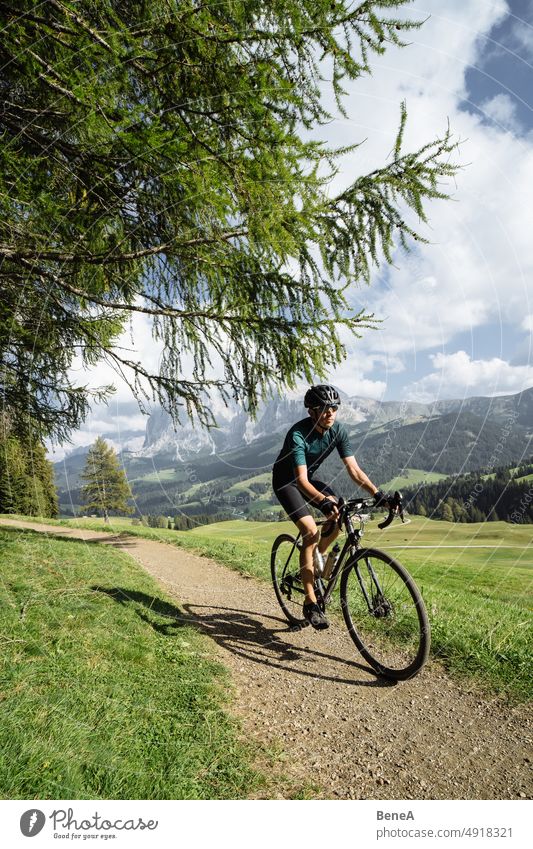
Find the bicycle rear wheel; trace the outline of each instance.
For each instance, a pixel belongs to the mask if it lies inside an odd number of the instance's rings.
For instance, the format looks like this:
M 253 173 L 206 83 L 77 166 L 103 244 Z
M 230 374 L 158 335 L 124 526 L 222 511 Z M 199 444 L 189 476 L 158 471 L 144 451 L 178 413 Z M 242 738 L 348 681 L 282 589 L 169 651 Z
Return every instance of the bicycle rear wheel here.
M 430 643 L 430 627 L 425 606 L 416 584 L 403 566 L 387 554 L 376 549 L 362 549 L 347 563 L 342 575 L 340 590 L 342 612 L 350 635 L 364 658 L 382 676 L 397 680 L 405 680 L 416 674 L 427 661 Z
M 302 622 L 302 607 L 304 599 L 304 591 L 300 576 L 299 552 L 301 547 L 294 537 L 288 534 L 281 534 L 274 542 L 271 555 L 271 571 L 274 590 L 279 603 L 285 615 L 291 624 L 297 624 Z

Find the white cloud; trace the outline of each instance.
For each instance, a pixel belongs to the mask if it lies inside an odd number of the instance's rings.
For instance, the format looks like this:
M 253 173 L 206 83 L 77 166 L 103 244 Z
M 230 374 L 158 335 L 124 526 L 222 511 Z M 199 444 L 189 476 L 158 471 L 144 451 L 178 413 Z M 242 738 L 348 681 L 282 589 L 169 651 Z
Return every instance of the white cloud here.
M 533 314 L 528 314 L 523 320 L 521 326 L 522 329 L 529 333 L 533 333 Z
M 533 385 L 533 365 L 524 365 L 512 366 L 504 360 L 495 357 L 489 360 L 474 360 L 463 350 L 450 354 L 438 354 L 429 356 L 436 371 L 407 387 L 406 396 L 408 400 L 428 402 L 436 398 L 455 398 L 476 395 L 486 395 L 491 396 L 517 393 Z
M 352 364 L 380 353 L 415 366 L 421 355 L 435 348 L 448 348 L 458 333 L 479 331 L 482 327 L 508 324 L 521 329 L 524 315 L 533 313 L 533 243 L 530 223 L 533 218 L 533 136 L 517 135 L 512 99 L 501 95 L 486 103 L 486 109 L 498 123 L 490 126 L 478 115 L 464 110 L 466 66 L 477 62 L 491 28 L 509 12 L 506 3 L 452 2 L 444 4 L 435 0 L 413 8 L 421 17 L 432 16 L 413 37 L 413 44 L 403 50 L 393 50 L 375 62 L 373 76 L 352 85 L 347 109 L 357 120 L 336 122 L 331 140 L 347 143 L 368 137 L 368 142 L 356 151 L 332 188 L 332 192 L 364 172 L 383 164 L 389 156 L 398 120 L 398 103 L 405 97 L 409 114 L 404 150 L 415 149 L 444 130 L 448 116 L 453 133 L 462 143 L 455 157 L 464 167 L 449 187 L 453 201 L 436 201 L 428 206 L 431 227 L 420 229 L 432 244 L 418 245 L 414 254 L 395 253 L 395 267 L 376 274 L 373 286 L 353 293 L 353 306 L 366 308 L 384 321 L 379 330 L 350 345 Z M 365 377 L 372 380 L 372 369 L 364 369 Z
M 533 61 L 533 25 L 526 20 L 516 19 L 512 27 L 511 34 L 511 44 L 516 47 L 520 55 L 526 60 Z M 530 15 L 530 22 L 533 17 L 533 3 L 529 3 L 529 7 L 528 11 Z
M 494 121 L 500 129 L 519 132 L 521 128 L 517 118 L 517 109 L 515 101 L 506 93 L 501 93 L 481 103 L 480 108 L 484 115 Z
M 136 450 L 142 446 L 147 422 L 147 416 L 141 413 L 137 406 L 136 402 L 132 402 L 130 398 L 127 402 L 112 401 L 107 405 L 103 404 L 95 405 L 82 428 L 71 433 L 71 442 L 63 444 L 62 446 L 47 444 L 49 458 L 54 462 L 61 460 L 66 455 L 78 448 L 91 445 L 99 435 L 105 435 L 106 440 L 114 447 L 117 452 L 125 448 Z
M 382 400 L 386 390 L 387 386 L 385 382 L 381 381 L 366 379 L 355 374 L 351 375 L 345 371 L 336 371 L 329 379 L 332 383 L 351 397 L 358 397 L 368 399 Z
M 151 329 L 151 321 L 147 315 L 135 312 L 115 346 L 117 354 L 125 359 L 135 362 L 139 361 L 145 370 L 158 372 L 161 354 L 163 347 L 161 342 L 153 339 Z M 127 384 L 110 362 L 99 362 L 95 367 L 87 368 L 83 365 L 81 357 L 77 357 L 73 364 L 70 374 L 71 378 L 76 385 L 82 385 L 92 389 L 111 384 L 115 386 L 116 392 L 111 396 L 110 404 L 131 401 L 132 395 Z M 132 374 L 125 370 L 126 375 L 131 378 Z M 105 409 L 102 405 L 99 410 Z

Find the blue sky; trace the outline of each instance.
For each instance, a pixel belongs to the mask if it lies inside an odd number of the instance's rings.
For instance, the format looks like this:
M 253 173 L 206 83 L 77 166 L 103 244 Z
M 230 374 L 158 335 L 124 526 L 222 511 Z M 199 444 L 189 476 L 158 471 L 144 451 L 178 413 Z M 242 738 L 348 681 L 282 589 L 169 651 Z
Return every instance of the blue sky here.
M 481 117 L 489 121 L 482 107 L 485 102 L 499 95 L 504 95 L 509 97 L 515 109 L 517 122 L 523 133 L 533 129 L 533 104 L 532 100 L 533 80 L 531 64 L 533 59 L 533 6 L 530 0 L 514 0 L 508 3 L 509 13 L 482 38 L 482 44 L 479 57 L 475 65 L 469 67 L 465 76 L 468 95 L 461 107 L 469 111 L 478 109 Z
M 533 192 L 533 0 L 419 0 L 415 0 L 403 14 L 427 21 L 403 51 L 393 47 L 373 62 L 373 74 L 348 87 L 347 118 L 337 117 L 326 130 L 332 144 L 367 140 L 346 162 L 331 192 L 387 161 L 398 125 L 400 101 L 406 101 L 409 116 L 404 149 L 415 149 L 444 131 L 448 120 L 459 145 L 458 162 L 463 166 L 450 190 L 454 201 L 433 203 L 429 209 L 431 227 L 423 231 L 432 244 L 418 247 L 409 255 L 397 252 L 393 266 L 377 269 L 371 286 L 353 292 L 353 303 L 374 312 L 383 321 L 378 332 L 366 332 L 362 340 L 347 340 L 348 359 L 328 378 L 349 394 L 386 400 L 401 399 L 428 401 L 441 398 L 510 394 L 533 385 Z M 74 445 L 90 444 L 98 433 L 115 433 L 118 446 L 125 431 L 144 430 L 145 419 L 137 412 L 127 389 L 105 365 L 91 373 L 73 372 L 78 381 L 96 386 L 113 381 L 118 388 L 115 402 L 95 408 L 83 429 L 74 436 Z M 133 319 L 134 344 L 145 364 L 156 367 L 158 354 L 143 317 Z

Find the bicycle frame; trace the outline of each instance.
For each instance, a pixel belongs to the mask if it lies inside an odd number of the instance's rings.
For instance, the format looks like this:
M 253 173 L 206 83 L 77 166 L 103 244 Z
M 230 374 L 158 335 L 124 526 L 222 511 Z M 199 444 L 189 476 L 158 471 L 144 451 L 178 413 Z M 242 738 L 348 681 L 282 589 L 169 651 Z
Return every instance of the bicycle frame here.
M 338 582 L 339 578 L 349 561 L 348 554 L 351 558 L 357 553 L 363 558 L 365 549 L 361 545 L 361 538 L 364 532 L 364 525 L 365 521 L 364 514 L 353 513 L 353 517 L 359 516 L 360 525 L 358 529 L 354 528 L 352 517 L 347 506 L 342 505 L 344 509 L 342 520 L 346 534 L 346 539 L 333 570 L 326 582 L 326 587 L 323 591 L 324 579 L 317 575 L 317 592 L 321 596 L 320 600 L 325 606 L 329 602 Z M 369 613 L 373 614 L 375 607 L 375 599 L 369 596 L 360 572 L 358 560 L 354 566 L 360 588 L 367 605 Z M 370 576 L 371 582 L 376 588 L 378 598 L 384 595 L 370 561 L 366 558 L 366 565 Z M 303 534 L 299 533 L 289 554 L 283 571 L 284 575 L 301 538 Z M 317 521 L 317 527 L 325 524 L 327 520 Z

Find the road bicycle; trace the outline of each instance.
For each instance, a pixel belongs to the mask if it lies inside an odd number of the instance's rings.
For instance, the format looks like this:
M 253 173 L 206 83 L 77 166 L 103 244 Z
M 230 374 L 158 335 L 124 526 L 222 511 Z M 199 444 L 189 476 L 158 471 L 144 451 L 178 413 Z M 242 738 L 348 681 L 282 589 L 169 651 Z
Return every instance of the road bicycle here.
M 318 574 L 315 579 L 316 600 L 323 612 L 332 601 L 333 594 L 340 578 L 340 606 L 349 634 L 363 657 L 379 675 L 396 680 L 405 680 L 417 674 L 426 662 L 430 646 L 430 626 L 422 596 L 414 581 L 405 568 L 395 559 L 380 549 L 362 547 L 361 540 L 375 500 L 358 498 L 345 501 L 341 498 L 338 503 L 338 525 L 346 534 L 345 542 L 328 579 Z M 299 553 L 301 546 L 301 535 L 280 534 L 272 544 L 271 567 L 274 590 L 279 603 L 291 626 L 303 627 L 309 623 L 301 617 L 304 592 L 300 577 Z M 401 494 L 396 493 L 389 501 L 389 513 L 385 520 L 377 525 L 381 529 L 388 527 L 397 513 L 404 522 Z M 354 527 L 354 521 L 359 523 L 359 527 Z M 316 523 L 321 525 L 328 520 Z

